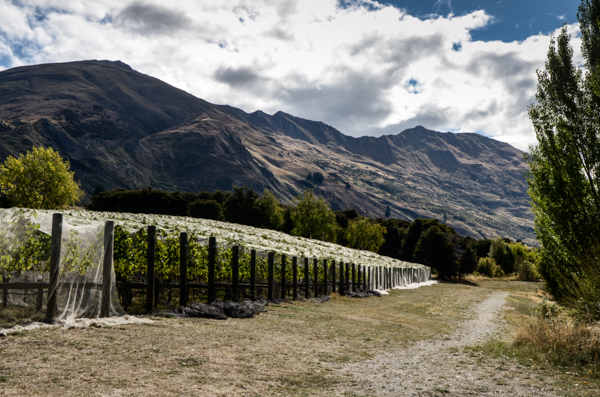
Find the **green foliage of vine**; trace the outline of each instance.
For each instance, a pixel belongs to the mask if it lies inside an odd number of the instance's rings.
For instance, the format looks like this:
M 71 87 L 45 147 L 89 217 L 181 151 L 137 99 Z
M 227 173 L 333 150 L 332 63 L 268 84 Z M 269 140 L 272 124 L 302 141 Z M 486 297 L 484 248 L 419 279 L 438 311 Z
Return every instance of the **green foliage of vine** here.
M 50 236 L 39 231 L 39 225 L 30 222 L 20 213 L 0 229 L 0 270 L 8 273 L 16 271 L 47 271 L 50 254 Z
M 117 224 L 115 228 L 114 257 L 114 266 L 117 279 L 121 281 L 132 280 L 144 281 L 147 263 L 147 232 L 145 228 L 132 233 Z M 155 258 L 155 276 L 167 282 L 179 281 L 180 271 L 180 252 L 179 231 L 168 232 L 163 230 L 157 230 Z M 189 235 L 187 277 L 191 281 L 206 282 L 208 278 L 208 247 L 206 240 L 200 240 L 195 234 Z M 218 244 L 215 268 L 215 281 L 220 282 L 232 282 L 232 248 L 227 245 Z M 249 280 L 251 271 L 251 252 L 240 245 L 239 258 L 239 268 L 240 280 Z M 266 280 L 268 267 L 266 258 L 256 257 L 256 274 L 257 280 Z M 291 264 L 286 272 L 291 280 Z
M 82 238 L 76 230 L 71 230 L 69 233 L 69 237 L 66 243 L 65 253 L 62 259 L 60 273 L 63 275 L 72 272 L 76 272 L 80 275 L 84 275 L 88 269 L 94 265 L 99 266 L 102 258 L 102 244 L 94 244 L 94 242 L 103 241 L 103 235 L 101 231 L 96 234 L 95 238 L 87 248 L 83 243 Z

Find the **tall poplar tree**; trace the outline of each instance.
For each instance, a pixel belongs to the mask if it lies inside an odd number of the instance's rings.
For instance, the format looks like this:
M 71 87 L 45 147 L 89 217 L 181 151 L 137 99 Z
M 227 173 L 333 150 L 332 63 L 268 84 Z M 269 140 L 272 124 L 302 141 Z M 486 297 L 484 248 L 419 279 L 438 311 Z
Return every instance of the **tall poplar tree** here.
M 535 103 L 529 106 L 528 112 L 536 134 L 538 145 L 530 148 L 530 153 L 525 155 L 530 167 L 527 179 L 535 221 L 536 235 L 542 246 L 543 275 L 551 291 L 559 297 L 576 302 L 587 301 L 590 307 L 597 304 L 600 299 L 600 99 L 598 85 L 600 73 L 600 0 L 586 1 L 580 5 L 578 16 L 580 22 L 583 54 L 586 60 L 585 66 L 576 65 L 573 60 L 573 51 L 566 25 L 557 37 L 552 39 L 545 68 L 537 71 L 538 83 Z

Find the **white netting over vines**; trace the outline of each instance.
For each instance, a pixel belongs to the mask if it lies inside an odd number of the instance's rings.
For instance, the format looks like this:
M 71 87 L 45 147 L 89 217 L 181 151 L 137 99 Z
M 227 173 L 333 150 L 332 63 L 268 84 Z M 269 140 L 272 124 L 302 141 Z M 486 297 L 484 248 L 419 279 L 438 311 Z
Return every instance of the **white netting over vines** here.
M 14 209 L 0 209 L 0 272 L 4 282 L 16 286 L 8 290 L 3 289 L 3 306 L 11 305 L 32 308 L 33 319 L 41 319 L 46 311 L 48 297 L 55 293 L 57 298 L 56 320 L 62 324 L 69 325 L 79 318 L 99 318 L 102 296 L 102 277 L 104 253 L 104 222 L 98 221 L 79 223 L 65 217 L 62 226 L 59 276 L 57 289 L 53 291 L 48 290 L 49 280 L 52 221 L 52 212 Z M 113 270 L 109 316 L 120 316 L 125 314 L 119 303 Z

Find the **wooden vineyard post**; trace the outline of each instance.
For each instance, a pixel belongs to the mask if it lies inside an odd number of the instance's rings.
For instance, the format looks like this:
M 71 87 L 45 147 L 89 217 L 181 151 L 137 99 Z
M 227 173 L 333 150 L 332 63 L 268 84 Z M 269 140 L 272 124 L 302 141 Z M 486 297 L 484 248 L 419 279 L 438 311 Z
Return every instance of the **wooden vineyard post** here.
M 268 290 L 267 299 L 271 301 L 273 300 L 274 278 L 274 252 L 269 252 L 268 255 Z
M 256 295 L 256 250 L 252 248 L 251 252 L 250 265 L 250 295 L 251 299 L 255 299 Z
M 9 307 L 8 306 L 8 289 L 4 289 L 3 292 L 3 301 L 2 306 L 5 308 Z M 9 281 L 9 279 L 4 270 L 2 273 L 2 278 L 3 278 L 2 282 L 4 283 L 8 283 Z
M 154 307 L 155 283 L 155 265 L 156 231 L 156 227 L 151 225 L 147 229 L 147 269 L 146 273 L 147 277 L 146 292 L 146 311 L 148 314 L 152 313 Z
M 238 302 L 240 297 L 239 290 L 239 246 L 232 246 L 232 257 L 231 261 L 232 277 L 232 295 L 233 301 Z
M 208 280 L 207 303 L 213 303 L 216 299 L 215 273 L 215 271 L 217 248 L 216 237 L 209 237 L 208 258 Z
M 361 278 L 361 273 L 362 275 L 361 269 L 362 271 L 362 267 L 363 266 L 359 265 L 357 267 L 357 287 L 358 289 L 362 289 Z
M 313 265 L 314 285 L 314 297 L 317 297 L 318 295 L 318 260 L 319 259 L 315 258 L 313 260 Z
M 356 292 L 356 266 L 353 262 L 351 266 L 352 270 L 352 291 L 355 292 Z
M 281 291 L 280 296 L 281 300 L 284 300 L 286 295 L 285 287 L 286 285 L 286 255 L 282 253 L 281 258 Z
M 114 221 L 105 221 L 104 238 L 104 248 L 103 271 L 102 293 L 101 302 L 100 317 L 110 317 L 110 303 L 111 299 L 112 277 L 113 264 L 114 250 Z
M 350 291 L 350 285 L 351 281 L 350 276 L 350 265 L 349 263 L 345 263 L 345 291 Z
M 332 260 L 331 266 L 332 272 L 332 293 L 335 293 L 336 291 L 336 265 L 335 260 Z
M 388 270 L 390 270 L 386 267 L 383 268 L 384 276 L 384 289 L 387 290 L 389 289 L 389 275 Z
M 390 268 L 386 267 L 384 269 L 385 274 L 386 286 L 386 290 L 389 290 L 390 288 Z
M 45 323 L 53 323 L 56 321 L 57 309 L 57 301 L 58 283 L 60 267 L 60 256 L 62 237 L 63 214 L 55 213 L 52 220 L 51 249 L 49 287 Z
M 340 277 L 339 286 L 339 294 L 343 296 L 345 294 L 345 290 L 344 271 L 344 264 L 345 263 L 341 262 L 339 264 L 339 274 L 340 272 L 339 279 Z
M 179 279 L 180 299 L 180 306 L 187 306 L 189 295 L 187 285 L 187 275 L 188 253 L 188 236 L 186 232 L 180 232 L 180 275 Z
M 328 279 L 327 275 L 328 271 L 327 260 L 325 259 L 323 259 L 323 269 L 324 277 L 323 281 L 324 289 L 323 295 L 326 296 L 330 295 L 329 294 L 328 291 Z
M 40 311 L 42 309 L 43 303 L 43 289 L 44 288 L 40 287 L 37 289 L 36 304 L 36 311 Z
M 308 258 L 304 258 L 304 274 L 305 294 L 305 298 L 309 300 L 310 295 L 309 288 L 309 260 Z
M 297 262 L 297 258 L 295 255 L 292 259 L 293 280 L 293 300 L 296 300 L 298 297 L 298 279 Z

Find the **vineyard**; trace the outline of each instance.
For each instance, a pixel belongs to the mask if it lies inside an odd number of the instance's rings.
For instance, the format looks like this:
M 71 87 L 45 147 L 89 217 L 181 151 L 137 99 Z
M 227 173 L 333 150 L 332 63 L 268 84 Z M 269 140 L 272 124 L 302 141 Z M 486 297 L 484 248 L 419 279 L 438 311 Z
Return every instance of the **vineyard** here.
M 62 214 L 61 229 L 56 243 L 59 247 L 56 261 L 60 269 L 56 286 L 64 296 L 57 301 L 63 312 L 70 307 L 68 316 L 97 313 L 101 305 L 103 284 L 110 280 L 112 287 L 109 311 L 114 314 L 124 313 L 121 306 L 127 310 L 151 312 L 160 306 L 173 311 L 178 302 L 185 305 L 191 292 L 191 301 L 222 299 L 237 300 L 260 297 L 273 298 L 324 296 L 332 292 L 374 289 L 387 289 L 429 279 L 429 269 L 421 265 L 404 262 L 367 251 L 360 251 L 325 242 L 296 237 L 275 231 L 216 221 L 173 216 L 84 211 L 66 211 Z M 11 209 L 2 211 L 0 219 L 0 269 L 3 275 L 4 307 L 9 303 L 24 305 L 34 298 L 37 311 L 52 293 L 42 293 L 51 289 L 52 236 L 57 234 L 52 222 L 53 214 L 49 211 Z M 28 289 L 37 289 L 37 293 L 30 293 Z M 110 220 L 111 229 L 104 229 Z

